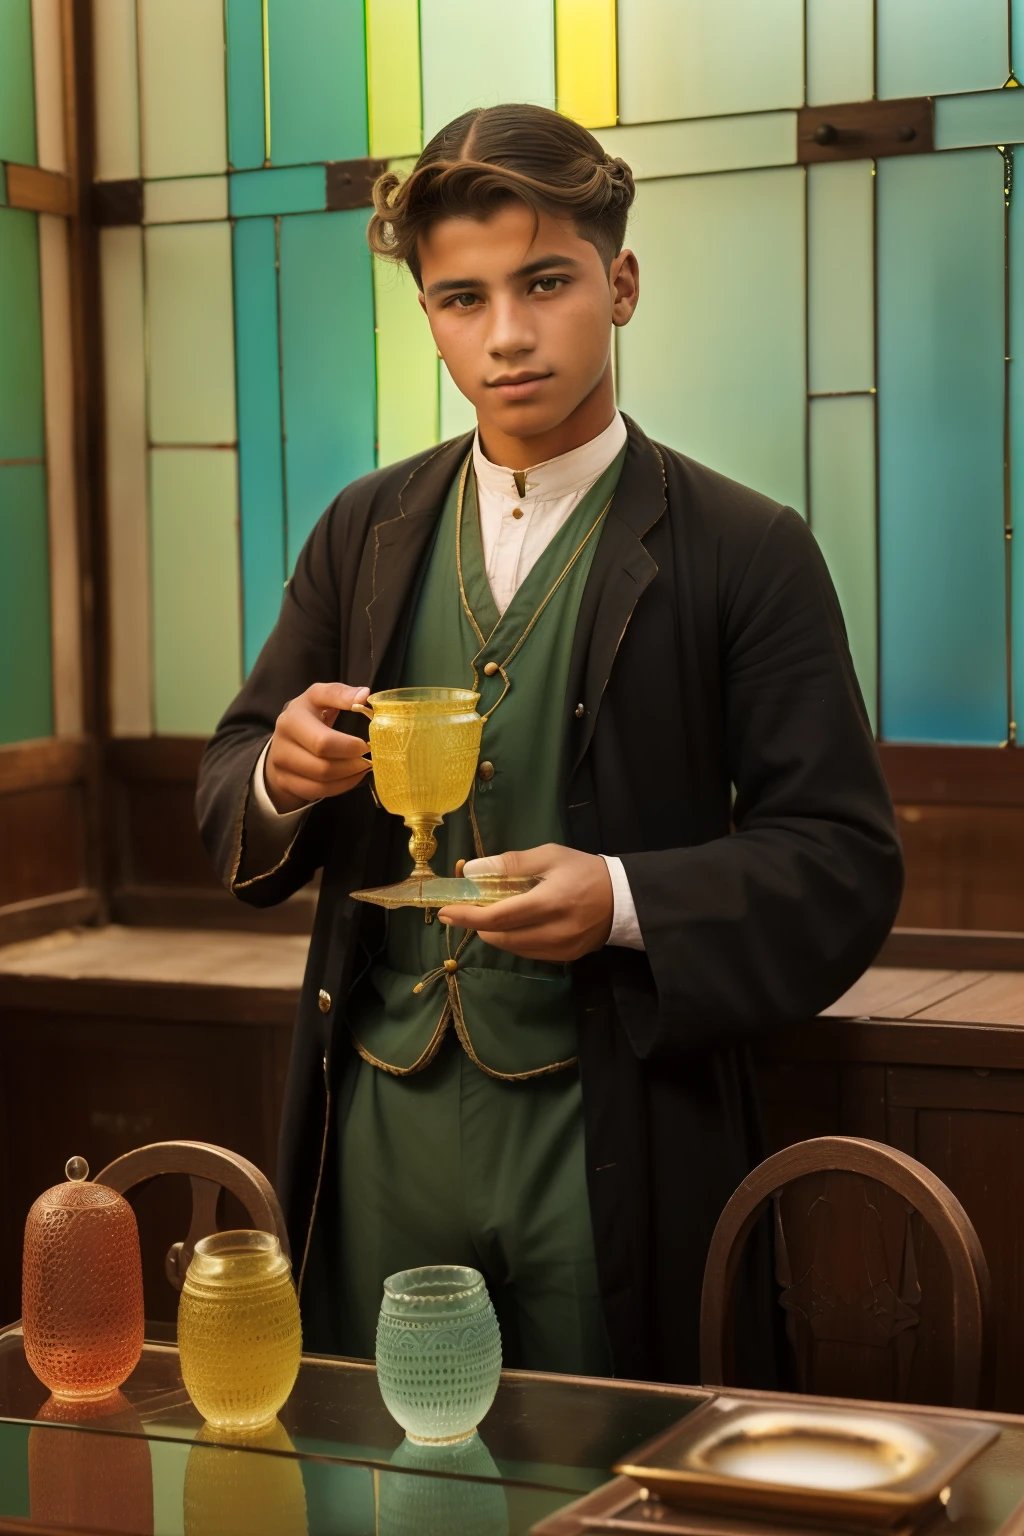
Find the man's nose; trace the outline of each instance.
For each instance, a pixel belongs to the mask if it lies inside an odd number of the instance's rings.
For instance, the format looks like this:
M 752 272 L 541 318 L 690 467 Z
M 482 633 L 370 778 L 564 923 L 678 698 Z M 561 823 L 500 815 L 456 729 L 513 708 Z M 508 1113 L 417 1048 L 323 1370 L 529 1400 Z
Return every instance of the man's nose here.
M 488 340 L 488 349 L 493 356 L 512 357 L 532 350 L 535 344 L 534 328 L 527 306 L 512 299 L 491 304 L 491 324 Z

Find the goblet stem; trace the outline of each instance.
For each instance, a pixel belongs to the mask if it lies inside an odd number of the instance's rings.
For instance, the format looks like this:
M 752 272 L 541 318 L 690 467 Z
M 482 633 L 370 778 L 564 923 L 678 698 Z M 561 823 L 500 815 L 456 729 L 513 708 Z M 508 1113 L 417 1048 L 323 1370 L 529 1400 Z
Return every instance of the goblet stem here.
M 441 825 L 443 817 L 428 813 L 415 815 L 405 818 L 405 825 L 411 829 L 412 835 L 409 841 L 409 851 L 414 863 L 412 878 L 435 878 L 430 862 L 437 850 L 437 844 L 433 829 Z

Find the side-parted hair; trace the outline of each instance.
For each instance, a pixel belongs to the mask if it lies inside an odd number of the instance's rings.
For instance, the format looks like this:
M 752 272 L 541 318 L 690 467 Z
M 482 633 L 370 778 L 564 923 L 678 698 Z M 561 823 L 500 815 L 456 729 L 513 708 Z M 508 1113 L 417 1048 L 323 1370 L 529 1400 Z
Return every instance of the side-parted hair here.
M 607 267 L 623 245 L 628 214 L 636 192 L 629 165 L 606 154 L 592 134 L 571 119 L 543 107 L 526 104 L 505 104 L 466 112 L 447 125 L 428 143 L 405 180 L 392 170 L 380 175 L 373 188 L 374 211 L 368 225 L 368 241 L 374 254 L 407 264 L 418 286 L 422 287 L 417 240 L 437 220 L 459 216 L 486 219 L 500 206 L 517 199 L 536 211 L 572 220 L 580 236 L 595 245 Z

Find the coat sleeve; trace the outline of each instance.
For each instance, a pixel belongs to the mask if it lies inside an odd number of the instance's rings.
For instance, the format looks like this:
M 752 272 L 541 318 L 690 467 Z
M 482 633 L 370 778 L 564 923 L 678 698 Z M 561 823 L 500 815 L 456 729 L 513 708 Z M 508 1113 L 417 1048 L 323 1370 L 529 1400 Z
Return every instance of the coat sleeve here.
M 812 1017 L 848 988 L 874 958 L 895 919 L 902 891 L 903 867 L 893 811 L 855 675 L 838 602 L 817 543 L 797 513 L 783 508 L 769 524 L 750 559 L 719 593 L 724 725 L 728 765 L 735 792 L 732 835 L 691 847 L 626 855 L 623 859 L 646 948 L 646 958 L 621 952 L 612 963 L 620 1010 L 637 1055 L 668 1058 L 750 1037 L 773 1026 Z
M 287 584 L 279 617 L 243 687 L 218 724 L 206 748 L 199 771 L 196 806 L 199 829 L 211 861 L 224 884 L 241 899 L 257 906 L 270 906 L 285 899 L 308 882 L 322 862 L 326 842 L 324 820 L 334 810 L 330 801 L 314 806 L 290 848 L 273 868 L 251 879 L 240 878 L 245 832 L 245 819 L 253 770 L 286 702 L 304 692 L 313 682 L 337 681 L 341 647 L 339 594 L 336 576 L 342 516 L 338 500 L 319 521 L 301 552 L 293 575 Z

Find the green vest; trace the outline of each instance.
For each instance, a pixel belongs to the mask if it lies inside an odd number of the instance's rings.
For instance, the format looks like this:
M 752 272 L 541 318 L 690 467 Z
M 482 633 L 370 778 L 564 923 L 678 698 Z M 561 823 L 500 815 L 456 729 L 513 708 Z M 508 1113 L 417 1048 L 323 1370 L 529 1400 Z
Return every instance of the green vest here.
M 624 458 L 624 449 L 573 511 L 517 591 L 504 615 L 498 614 L 486 575 L 471 461 L 467 461 L 450 490 L 427 565 L 411 629 L 400 685 L 478 688 L 484 718 L 479 772 L 469 801 L 438 828 L 434 871 L 453 873 L 457 860 L 564 841 L 562 802 L 568 730 L 566 688 L 576 622 L 582 594 Z M 432 922 L 415 908 L 390 912 L 385 950 L 351 999 L 346 1013 L 356 1049 L 369 1063 L 400 1076 L 422 1070 L 433 1059 L 451 1023 L 474 1063 L 495 1078 L 524 1079 L 573 1065 L 577 1053 L 569 967 L 519 958 Z M 405 878 L 410 868 L 404 838 L 398 842 L 390 879 Z M 450 958 L 458 958 L 458 972 L 442 969 Z M 484 668 L 492 661 L 503 669 L 487 677 Z

